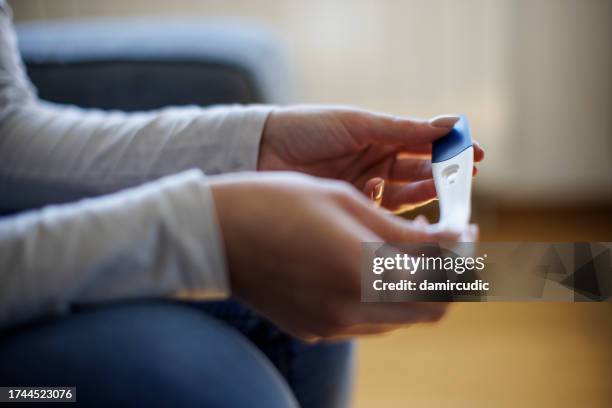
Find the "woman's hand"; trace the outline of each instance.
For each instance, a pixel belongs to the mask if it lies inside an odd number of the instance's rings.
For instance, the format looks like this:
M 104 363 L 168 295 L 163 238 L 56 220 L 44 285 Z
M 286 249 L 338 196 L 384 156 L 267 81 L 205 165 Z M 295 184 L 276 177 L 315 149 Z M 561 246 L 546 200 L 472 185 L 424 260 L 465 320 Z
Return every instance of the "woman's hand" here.
M 416 120 L 346 108 L 294 107 L 275 110 L 270 115 L 264 129 L 258 166 L 258 170 L 283 170 L 296 171 L 316 176 L 347 181 L 374 199 L 381 179 L 385 181 L 384 193 L 380 200 L 383 207 L 396 212 L 412 209 L 430 201 L 437 197 L 431 171 L 431 143 L 449 132 L 459 117 L 455 115 L 441 116 L 428 121 Z M 475 143 L 474 150 L 474 159 L 477 163 L 483 159 L 484 151 Z
M 401 325 L 438 320 L 444 313 L 447 305 L 438 303 L 377 304 L 360 302 L 361 292 L 360 262 L 362 242 L 427 242 L 457 240 L 457 235 L 445 232 L 429 233 L 425 223 L 407 221 L 375 207 L 364 195 L 347 183 L 284 172 L 280 173 L 246 173 L 209 177 L 225 247 L 232 290 L 235 295 L 273 321 L 288 332 L 305 339 L 338 337 L 386 331 Z

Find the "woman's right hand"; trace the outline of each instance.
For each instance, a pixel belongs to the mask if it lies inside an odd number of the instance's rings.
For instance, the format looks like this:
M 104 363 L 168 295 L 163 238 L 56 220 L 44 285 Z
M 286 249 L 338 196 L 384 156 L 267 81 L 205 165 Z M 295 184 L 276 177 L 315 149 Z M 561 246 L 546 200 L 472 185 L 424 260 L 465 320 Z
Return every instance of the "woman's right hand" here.
M 331 338 L 383 332 L 401 325 L 439 320 L 445 312 L 447 305 L 443 303 L 361 303 L 360 272 L 361 242 L 419 242 L 454 241 L 458 235 L 446 232 L 429 232 L 424 223 L 407 221 L 378 208 L 348 183 L 291 173 L 272 172 L 268 173 L 240 173 L 209 177 L 225 247 L 231 285 L 233 294 L 274 322 L 285 331 L 304 339 Z M 468 233 L 475 233 L 473 227 Z

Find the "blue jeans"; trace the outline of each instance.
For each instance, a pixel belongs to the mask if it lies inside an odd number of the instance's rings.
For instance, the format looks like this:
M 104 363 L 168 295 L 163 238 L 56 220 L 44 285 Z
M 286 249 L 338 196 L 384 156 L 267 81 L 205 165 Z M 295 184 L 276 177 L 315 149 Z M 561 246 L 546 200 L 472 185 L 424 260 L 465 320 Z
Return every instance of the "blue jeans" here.
M 166 301 L 139 301 L 80 309 L 62 318 L 40 321 L 0 333 L 0 386 L 76 386 L 79 405 L 98 407 L 122 406 L 147 407 L 167 406 L 178 407 L 289 407 L 318 408 L 347 406 L 350 392 L 351 364 L 351 344 L 347 343 L 306 344 L 283 333 L 270 323 L 236 302 L 189 303 Z

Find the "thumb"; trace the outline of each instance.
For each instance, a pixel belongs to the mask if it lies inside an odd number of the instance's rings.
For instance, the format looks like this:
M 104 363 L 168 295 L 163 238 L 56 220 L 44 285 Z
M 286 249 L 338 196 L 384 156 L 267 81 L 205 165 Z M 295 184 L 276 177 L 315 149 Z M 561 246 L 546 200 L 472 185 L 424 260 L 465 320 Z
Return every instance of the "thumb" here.
M 363 191 L 366 196 L 377 206 L 381 205 L 383 197 L 385 183 L 383 178 L 378 177 L 374 177 L 366 182 Z

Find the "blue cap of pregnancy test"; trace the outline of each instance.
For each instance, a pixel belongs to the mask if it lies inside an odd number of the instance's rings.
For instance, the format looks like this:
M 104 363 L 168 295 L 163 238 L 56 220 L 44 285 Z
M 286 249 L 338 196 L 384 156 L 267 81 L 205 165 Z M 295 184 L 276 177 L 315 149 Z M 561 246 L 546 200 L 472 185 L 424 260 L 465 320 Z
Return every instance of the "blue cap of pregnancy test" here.
M 435 163 L 446 161 L 458 155 L 472 145 L 471 133 L 468 125 L 467 118 L 462 114 L 459 119 L 449 134 L 435 141 L 432 147 L 432 162 Z

